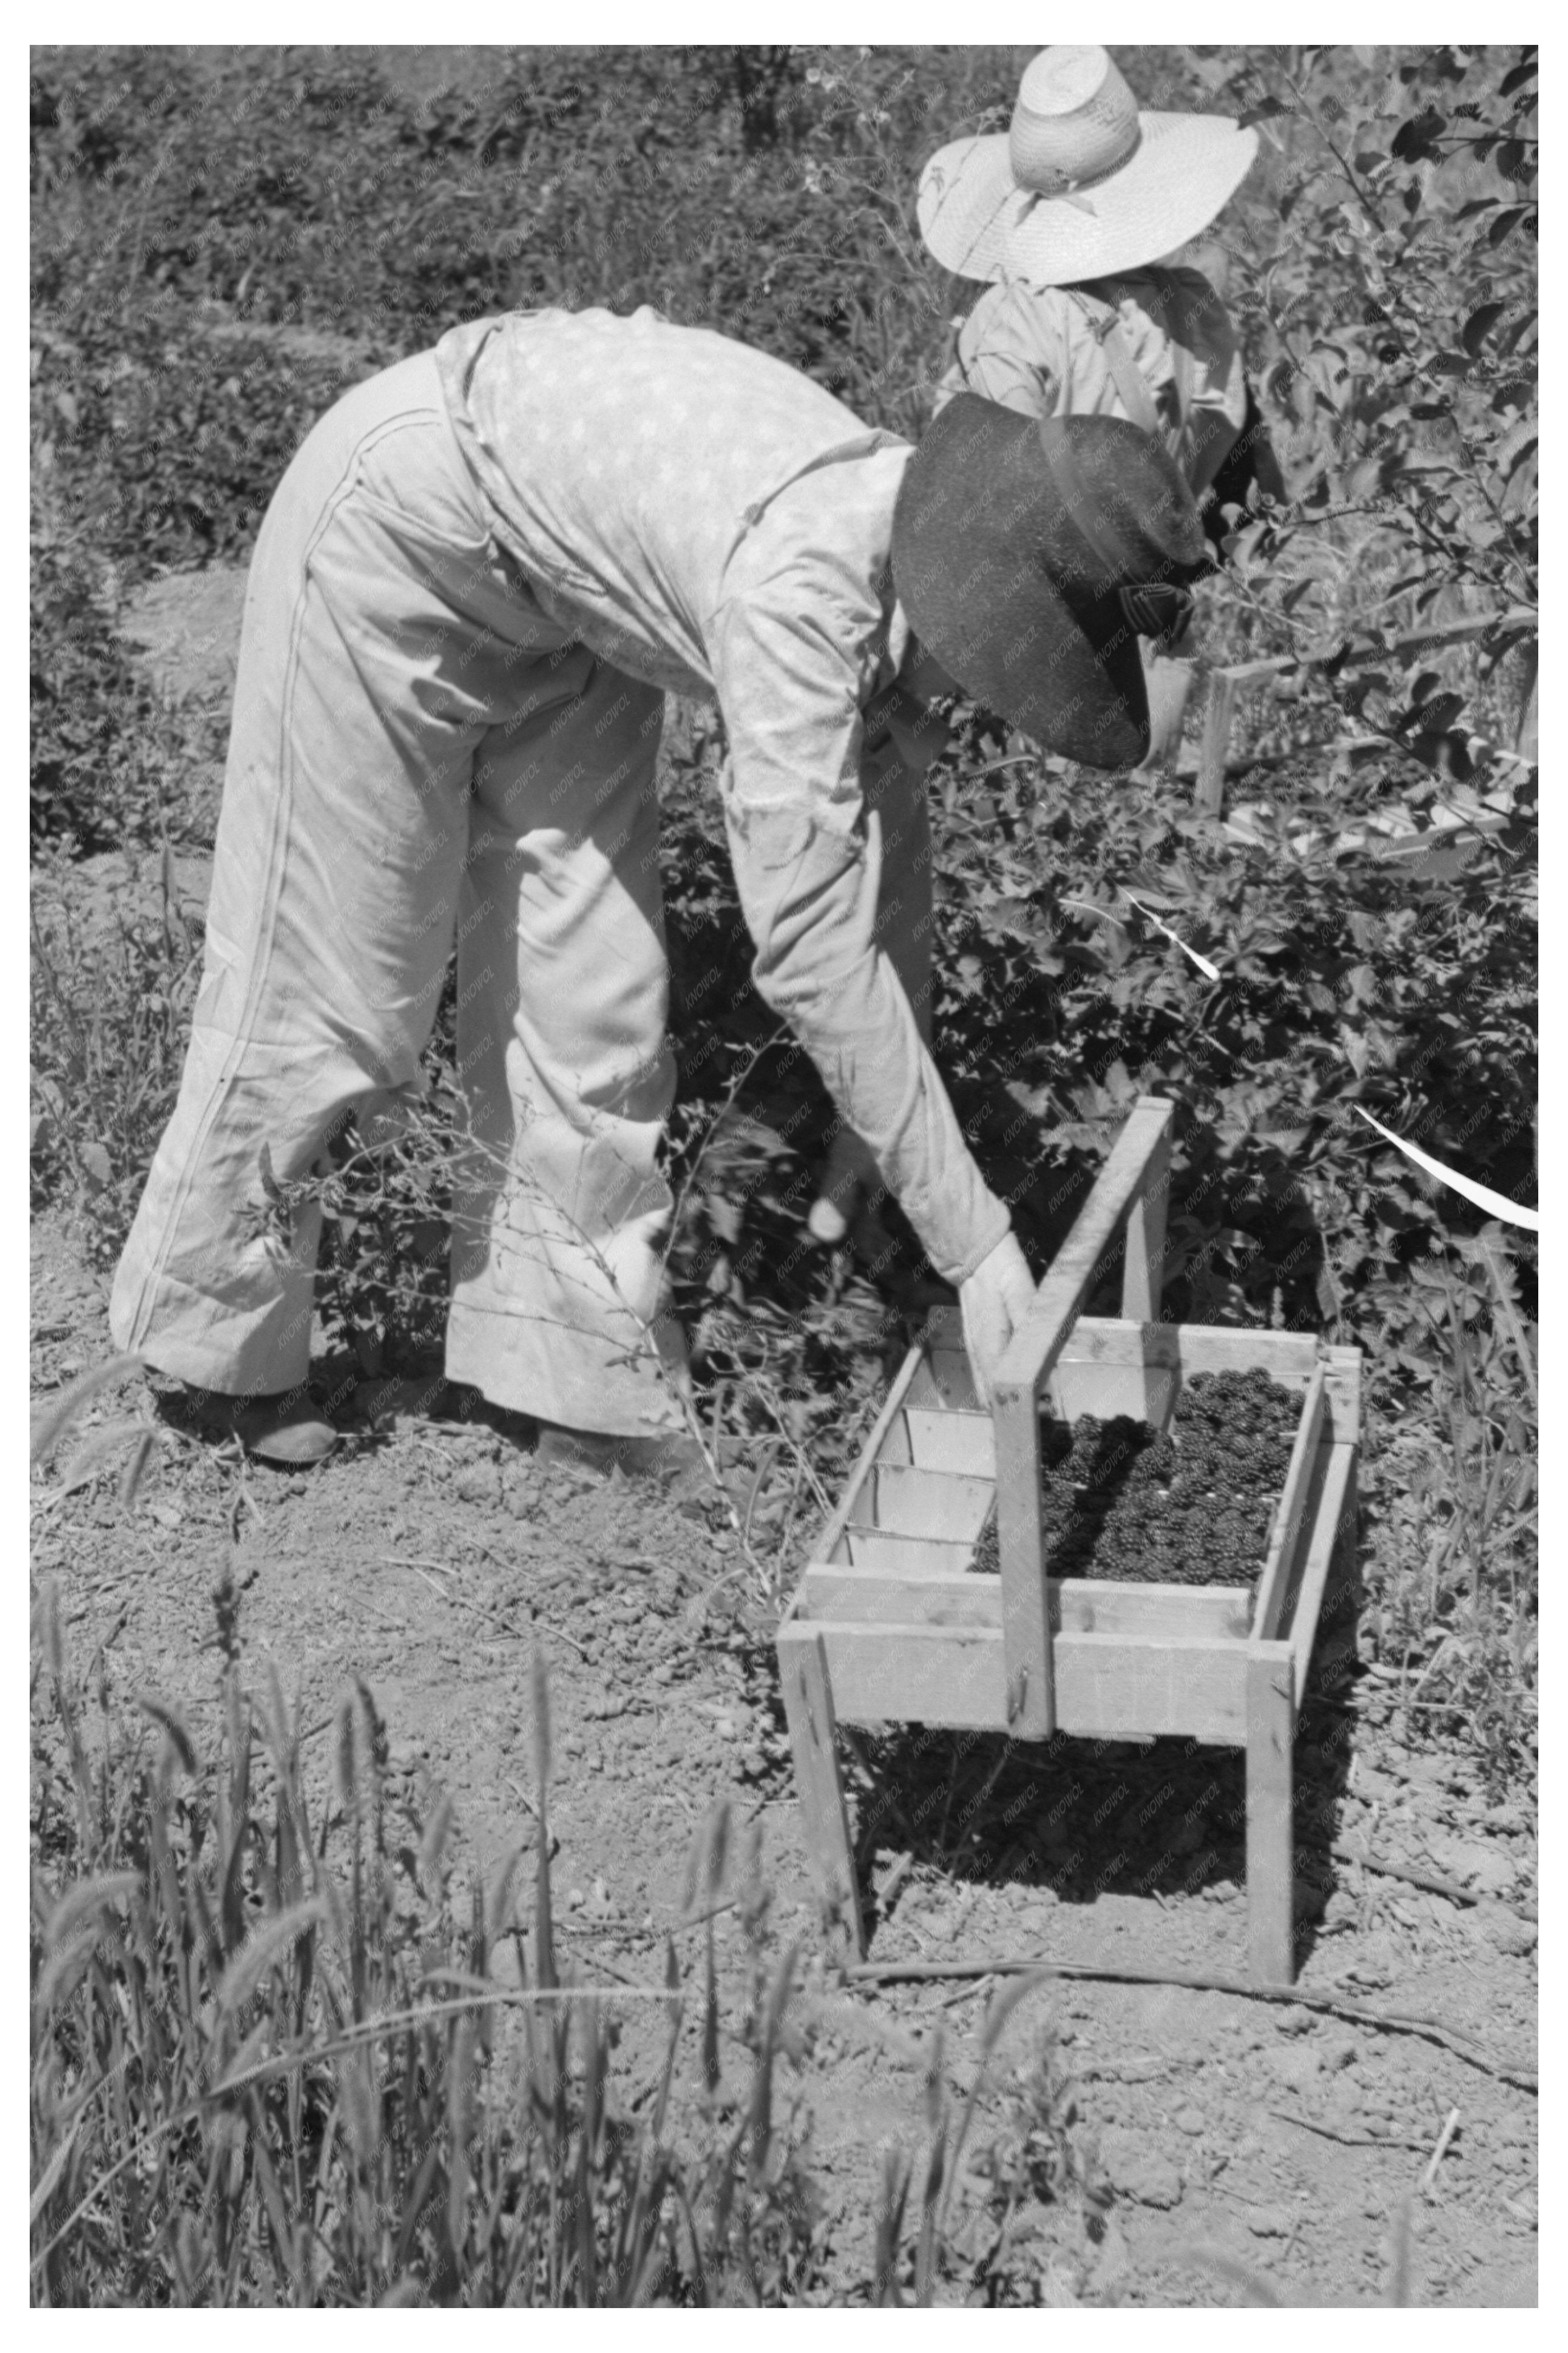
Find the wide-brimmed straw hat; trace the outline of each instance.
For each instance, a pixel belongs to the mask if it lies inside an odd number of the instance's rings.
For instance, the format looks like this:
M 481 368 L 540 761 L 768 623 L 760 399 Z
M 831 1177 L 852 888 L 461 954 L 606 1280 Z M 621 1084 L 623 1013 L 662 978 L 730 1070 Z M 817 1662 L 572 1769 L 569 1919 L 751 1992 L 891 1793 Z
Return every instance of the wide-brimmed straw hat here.
M 1173 252 L 1209 225 L 1240 184 L 1256 154 L 1256 132 L 1221 116 L 1139 111 L 1131 90 L 1103 47 L 1062 45 L 1043 49 L 1024 72 L 1009 132 L 959 140 L 938 150 L 922 173 L 917 199 L 918 224 L 928 248 L 952 273 L 973 280 L 1016 279 L 1040 286 L 1064 285 L 1136 269 Z
M 1127 420 L 1096 416 L 1039 421 L 969 393 L 950 400 L 921 440 L 906 470 L 895 512 L 890 556 L 896 593 L 916 635 L 968 695 L 1048 749 L 1105 769 L 1136 765 L 1150 751 L 1148 706 L 1138 636 L 1173 636 L 1192 608 L 1188 584 L 1212 568 L 1199 513 L 1181 472 L 1160 445 Z

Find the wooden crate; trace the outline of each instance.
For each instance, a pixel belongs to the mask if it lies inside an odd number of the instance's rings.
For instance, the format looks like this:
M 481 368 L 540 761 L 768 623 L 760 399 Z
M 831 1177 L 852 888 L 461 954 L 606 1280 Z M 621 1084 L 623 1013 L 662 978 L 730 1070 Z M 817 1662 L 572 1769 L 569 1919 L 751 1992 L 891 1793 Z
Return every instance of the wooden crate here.
M 843 1498 L 779 1626 L 779 1660 L 809 1847 L 821 1885 L 859 1953 L 865 1946 L 836 1741 L 837 1725 L 901 1722 L 1007 1732 L 1016 1738 L 1181 1736 L 1246 1748 L 1249 1942 L 1253 1975 L 1274 1984 L 1294 1978 L 1291 1749 L 1322 1599 L 1331 1574 L 1353 1558 L 1361 1365 L 1359 1353 L 1299 1335 L 1163 1324 L 1158 1318 L 1171 1104 L 1141 1098 L 1003 1363 L 991 1413 L 978 1409 L 956 1309 L 934 1313 L 904 1362 Z M 1046 1577 L 1040 1517 L 1040 1415 L 1128 1414 L 1168 1429 L 1192 1374 L 1257 1367 L 1303 1399 L 1295 1444 L 1256 1590 Z M 1120 1318 L 1080 1317 L 1079 1308 L 1121 1229 L 1128 1236 Z M 977 1573 L 969 1564 L 994 1498 L 1001 1573 Z

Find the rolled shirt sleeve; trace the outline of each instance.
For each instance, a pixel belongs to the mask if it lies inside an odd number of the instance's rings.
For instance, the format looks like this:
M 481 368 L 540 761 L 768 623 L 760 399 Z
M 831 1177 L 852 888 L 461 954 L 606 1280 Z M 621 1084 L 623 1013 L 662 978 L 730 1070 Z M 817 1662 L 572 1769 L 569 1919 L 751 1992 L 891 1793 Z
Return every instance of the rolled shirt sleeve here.
M 1068 373 L 1067 321 L 1060 293 L 1043 295 L 1015 283 L 996 284 L 982 294 L 959 329 L 953 361 L 938 383 L 935 404 L 937 414 L 959 391 L 969 391 L 1021 414 L 1045 417 L 1064 413 L 1060 394 Z
M 1177 349 L 1183 354 L 1190 388 L 1187 468 L 1195 488 L 1204 487 L 1245 424 L 1246 391 L 1239 338 L 1220 298 L 1207 280 L 1192 269 L 1133 271 L 1085 282 L 1081 287 L 1034 289 L 1017 281 L 996 283 L 983 291 L 959 332 L 953 360 L 938 384 L 935 406 L 938 411 L 958 391 L 969 390 L 1017 412 L 1035 416 L 1128 415 L 1096 326 L 1116 318 L 1133 364 L 1171 426 L 1175 419 Z
M 723 785 L 724 812 L 740 902 L 756 946 L 755 982 L 765 1002 L 789 1023 L 815 1064 L 840 1114 L 863 1139 L 940 1275 L 961 1284 L 1010 1229 L 1009 1213 L 982 1179 L 919 1029 L 909 997 L 876 933 L 881 865 L 879 818 L 863 807 L 860 781 L 864 665 L 885 617 L 875 601 L 848 628 L 852 579 L 811 580 L 809 558 L 731 596 L 715 617 L 709 642 L 731 749 Z
M 603 311 L 515 313 L 452 329 L 437 352 L 455 432 L 504 551 L 550 617 L 618 668 L 673 691 L 717 697 L 732 747 L 721 789 L 737 890 L 756 947 L 756 985 L 814 1060 L 841 1115 L 860 1134 L 939 1272 L 961 1282 L 1007 1232 L 1010 1220 L 972 1160 L 892 956 L 877 938 L 881 828 L 862 790 L 863 708 L 895 672 L 906 629 L 895 604 L 888 564 L 893 512 L 910 445 L 865 425 L 815 383 L 762 353 L 707 331 L 675 327 L 647 308 L 624 320 Z

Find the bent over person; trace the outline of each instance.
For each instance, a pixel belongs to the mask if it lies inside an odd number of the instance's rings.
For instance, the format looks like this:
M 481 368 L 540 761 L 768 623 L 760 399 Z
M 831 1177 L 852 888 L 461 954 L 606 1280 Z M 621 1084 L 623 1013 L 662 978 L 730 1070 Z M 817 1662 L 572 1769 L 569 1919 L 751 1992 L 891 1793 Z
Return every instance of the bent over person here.
M 256 1230 L 262 1145 L 280 1181 L 307 1178 L 344 1113 L 414 1088 L 455 938 L 459 1060 L 479 1154 L 455 1212 L 447 1375 L 548 1425 L 635 1439 L 676 1427 L 681 1339 L 660 1305 L 672 1200 L 656 1156 L 672 1095 L 654 773 L 665 691 L 717 699 L 729 739 L 722 807 L 761 997 L 794 1030 L 959 1304 L 981 1393 L 1033 1288 L 1008 1216 L 969 1151 L 930 1055 L 926 970 L 930 889 L 922 772 L 947 739 L 930 706 L 959 687 L 1041 743 L 1107 768 L 1143 756 L 1149 724 L 1135 630 L 1164 628 L 1206 561 L 1197 511 L 1170 459 L 1126 424 L 1100 418 L 1040 426 L 972 395 L 953 401 L 918 448 L 869 427 L 804 375 L 751 348 L 642 311 L 541 311 L 473 322 L 351 392 L 310 433 L 267 512 L 249 582 L 201 987 L 181 1091 L 115 1280 L 114 1339 L 199 1391 L 259 1450 L 303 1460 L 334 1442 L 305 1395 L 319 1209 L 299 1211 L 286 1239 Z
M 1258 132 L 1224 116 L 1143 110 L 1103 47 L 1064 44 L 1042 50 L 1024 71 L 1008 132 L 952 141 L 931 157 L 921 174 L 916 210 L 926 247 L 955 276 L 986 283 L 957 333 L 936 406 L 968 389 L 1030 416 L 1121 416 L 1163 443 L 1185 477 L 1217 544 L 1226 505 L 1246 503 L 1251 485 L 1279 498 L 1285 487 L 1243 366 L 1239 334 L 1213 287 L 1198 270 L 1161 261 L 1208 228 L 1253 166 Z M 1175 758 L 1192 674 L 1175 640 L 1148 658 L 1153 761 Z

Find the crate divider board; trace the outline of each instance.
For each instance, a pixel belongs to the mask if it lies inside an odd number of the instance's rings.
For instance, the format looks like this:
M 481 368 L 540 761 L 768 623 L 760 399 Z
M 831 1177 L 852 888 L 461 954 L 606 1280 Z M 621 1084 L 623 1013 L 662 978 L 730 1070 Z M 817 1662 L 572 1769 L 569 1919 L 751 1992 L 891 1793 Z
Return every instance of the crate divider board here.
M 1329 1578 L 1354 1561 L 1361 1356 L 1304 1335 L 1158 1322 L 1171 1105 L 1140 1099 L 1004 1364 L 994 1413 L 979 1409 L 956 1309 L 934 1310 L 904 1361 L 845 1492 L 779 1627 L 779 1663 L 810 1857 L 824 1898 L 861 1955 L 865 1948 L 849 1820 L 833 1743 L 837 1724 L 900 1724 L 1140 1740 L 1169 1734 L 1246 1750 L 1249 1966 L 1262 1982 L 1294 1978 L 1289 1752 Z M 1192 1375 L 1258 1367 L 1302 1398 L 1301 1418 L 1256 1588 L 1057 1578 L 1044 1574 L 1038 1503 L 1038 1414 L 1134 1416 L 1166 1430 Z M 1078 1312 L 1119 1232 L 1128 1233 L 1121 1317 L 1092 1319 Z M 998 1506 L 1000 1574 L 973 1571 L 973 1549 L 994 1496 Z M 1001 1511 L 1010 1461 L 1014 1480 L 1012 1519 Z

